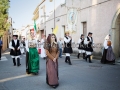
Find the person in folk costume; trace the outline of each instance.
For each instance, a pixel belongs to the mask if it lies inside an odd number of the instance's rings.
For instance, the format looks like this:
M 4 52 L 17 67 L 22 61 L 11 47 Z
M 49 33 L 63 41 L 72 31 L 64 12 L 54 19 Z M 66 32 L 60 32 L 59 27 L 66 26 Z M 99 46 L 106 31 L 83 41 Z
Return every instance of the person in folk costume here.
M 46 58 L 46 82 L 48 85 L 53 87 L 54 88 L 55 88 L 59 85 L 58 78 L 59 80 L 58 75 L 58 64 L 59 50 L 59 46 L 57 42 L 57 39 L 55 34 L 49 34 L 48 38 L 47 36 L 47 41 L 46 41 L 44 46 L 46 53 L 47 57 Z
M 84 41 L 86 53 L 85 61 L 86 59 L 86 62 L 88 57 L 89 59 L 89 63 L 93 63 L 91 61 L 91 55 L 93 51 L 94 42 L 93 41 L 92 34 L 93 33 L 89 32 L 87 38 L 86 37 Z
M 85 50 L 84 39 L 84 35 L 82 33 L 81 36 L 79 40 L 78 39 L 79 48 L 78 46 L 79 52 L 77 56 L 79 59 L 80 53 L 83 53 L 83 59 L 85 59 Z
M 20 47 L 20 41 L 16 38 L 18 38 L 18 35 L 13 35 L 13 39 L 11 40 L 9 44 L 9 48 L 11 49 L 10 52 L 11 58 L 12 56 L 14 66 L 16 66 L 16 59 L 17 61 L 17 66 L 18 66 L 22 65 L 20 63 L 20 54 L 21 56 Z
M 20 44 L 20 50 L 23 55 L 25 52 L 24 46 L 23 43 L 23 39 Z
M 41 41 L 41 58 L 45 59 L 46 57 L 45 49 L 44 48 L 44 44 L 46 40 L 46 37 L 43 33 Z
M 27 41 L 26 39 L 26 52 L 27 50 L 26 55 L 26 73 L 28 74 L 33 73 L 34 75 L 38 75 L 39 71 L 39 55 L 37 49 L 37 40 L 35 40 L 34 36 L 34 32 L 31 32 L 30 30 L 30 37 Z
M 101 63 L 106 64 L 106 63 L 111 64 L 113 64 L 114 66 L 115 60 L 115 56 L 113 52 L 111 44 L 110 35 L 107 35 L 105 38 L 104 45 L 103 43 L 104 49 L 103 54 L 101 59 Z
M 71 43 L 72 45 L 72 38 L 73 37 L 69 36 L 69 31 L 67 31 L 65 32 L 64 43 L 64 48 L 63 53 L 67 54 L 66 55 L 65 62 L 68 63 L 70 64 L 68 65 L 72 65 L 70 58 L 70 54 L 73 53 L 72 47 Z

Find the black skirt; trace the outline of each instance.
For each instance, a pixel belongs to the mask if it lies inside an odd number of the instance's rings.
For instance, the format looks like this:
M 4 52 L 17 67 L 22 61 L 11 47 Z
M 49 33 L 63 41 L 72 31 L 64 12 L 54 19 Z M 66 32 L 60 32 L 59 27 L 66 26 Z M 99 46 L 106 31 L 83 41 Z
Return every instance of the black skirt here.
M 86 51 L 93 52 L 93 48 L 91 47 L 85 47 L 84 51 L 85 50 Z
M 83 50 L 85 50 L 85 45 L 81 44 L 80 43 L 78 49 Z
M 64 47 L 63 53 L 73 53 L 72 47 Z
M 21 53 L 20 48 L 19 50 L 15 50 L 11 49 L 10 51 L 10 55 L 14 56 L 18 56 L 22 54 Z
M 101 59 L 101 63 L 104 64 L 110 64 L 115 63 L 115 60 L 111 61 L 109 61 L 106 59 L 107 49 L 104 49 L 103 54 Z

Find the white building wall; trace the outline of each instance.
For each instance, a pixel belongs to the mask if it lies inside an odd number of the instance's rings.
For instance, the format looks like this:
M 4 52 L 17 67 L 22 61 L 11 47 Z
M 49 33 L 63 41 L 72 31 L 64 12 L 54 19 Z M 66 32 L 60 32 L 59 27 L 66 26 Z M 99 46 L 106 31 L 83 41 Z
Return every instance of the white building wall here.
M 82 22 L 87 22 L 87 32 L 93 32 L 93 37 L 95 44 L 101 43 L 101 45 L 104 41 L 105 36 L 111 32 L 112 21 L 114 17 L 115 14 L 120 7 L 120 0 L 66 0 L 66 6 L 62 6 L 61 8 L 61 4 L 56 0 L 56 8 L 55 15 L 56 19 L 55 22 L 55 27 L 56 25 L 58 26 L 58 30 L 57 34 L 56 34 L 58 38 L 62 36 L 63 36 L 62 30 L 63 30 L 62 26 L 65 25 L 65 27 L 67 27 L 66 16 L 68 7 L 73 7 L 78 9 L 78 14 L 77 27 L 77 31 L 71 35 L 76 44 L 81 34 L 83 34 L 83 27 Z M 54 8 L 54 0 L 53 1 L 53 2 L 49 2 L 49 0 L 45 0 L 47 1 L 43 4 L 46 6 L 46 14 L 51 16 L 47 19 L 46 26 L 46 31 L 47 29 L 46 35 L 49 35 L 47 34 L 52 33 L 52 28 L 54 28 L 54 14 L 53 12 L 51 13 L 49 12 L 53 11 Z M 101 48 L 94 48 L 94 51 L 97 53 L 95 54 L 100 54 L 102 50 Z M 56 21 L 56 20 L 60 19 L 58 20 L 60 21 Z M 43 5 L 42 3 L 41 7 Z

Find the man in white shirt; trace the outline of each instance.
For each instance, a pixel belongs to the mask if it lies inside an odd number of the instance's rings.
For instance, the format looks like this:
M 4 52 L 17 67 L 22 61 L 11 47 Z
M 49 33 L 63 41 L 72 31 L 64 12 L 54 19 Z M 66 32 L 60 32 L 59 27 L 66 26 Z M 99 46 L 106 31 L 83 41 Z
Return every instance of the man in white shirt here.
M 10 52 L 11 58 L 12 56 L 14 66 L 16 66 L 16 59 L 17 61 L 17 66 L 18 66 L 22 65 L 20 63 L 20 54 L 21 56 L 20 47 L 20 41 L 17 39 L 18 35 L 13 35 L 13 40 L 11 40 L 11 42 L 9 44 L 9 48 L 11 49 Z

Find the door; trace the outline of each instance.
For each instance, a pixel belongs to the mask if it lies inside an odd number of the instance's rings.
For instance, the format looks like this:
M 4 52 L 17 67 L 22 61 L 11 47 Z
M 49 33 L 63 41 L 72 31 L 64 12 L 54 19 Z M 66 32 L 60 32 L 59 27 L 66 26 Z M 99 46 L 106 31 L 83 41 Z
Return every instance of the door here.
M 65 30 L 65 26 L 63 25 L 61 29 L 61 38 L 64 38 Z

